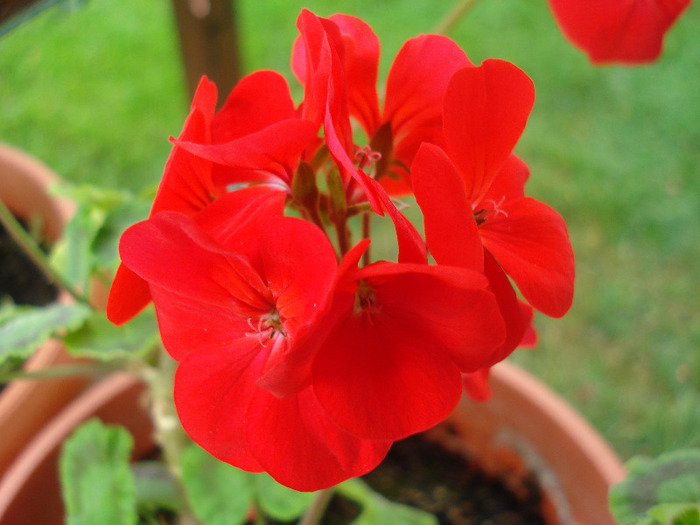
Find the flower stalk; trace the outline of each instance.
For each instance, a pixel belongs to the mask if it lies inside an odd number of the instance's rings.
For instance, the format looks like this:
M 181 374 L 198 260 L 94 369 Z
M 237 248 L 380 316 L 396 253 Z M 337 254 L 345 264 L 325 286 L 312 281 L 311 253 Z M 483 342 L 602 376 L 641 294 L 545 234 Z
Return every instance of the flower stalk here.
M 324 489 L 319 491 L 304 515 L 299 522 L 299 525 L 316 525 L 320 523 L 329 504 L 335 492 L 335 487 Z
M 478 0 L 463 0 L 455 6 L 435 28 L 434 33 L 444 35 L 449 34 L 460 20 L 462 18 L 475 6 Z

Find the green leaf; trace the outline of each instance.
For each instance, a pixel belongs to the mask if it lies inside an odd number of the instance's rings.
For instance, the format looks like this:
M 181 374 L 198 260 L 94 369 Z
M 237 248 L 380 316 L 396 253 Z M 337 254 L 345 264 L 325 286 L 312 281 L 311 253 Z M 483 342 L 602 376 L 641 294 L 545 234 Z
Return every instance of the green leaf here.
M 133 224 L 146 218 L 150 210 L 150 201 L 132 199 L 116 207 L 107 213 L 102 225 L 94 239 L 91 248 L 95 256 L 97 268 L 114 270 L 120 261 L 118 253 L 118 242 L 124 230 Z
M 103 215 L 82 202 L 73 217 L 66 226 L 63 237 L 55 247 L 51 259 L 52 265 L 58 268 L 62 277 L 74 286 L 85 290 L 89 289 L 90 277 L 95 266 L 94 257 L 91 250 L 91 244 L 103 221 Z
M 92 312 L 88 305 L 53 303 L 42 307 L 7 307 L 3 309 L 0 318 L 0 363 L 10 358 L 27 358 L 49 337 L 64 329 L 75 329 L 82 325 Z
M 153 308 L 148 308 L 128 323 L 117 327 L 106 319 L 104 312 L 96 312 L 82 327 L 67 334 L 63 339 L 66 346 L 73 356 L 88 357 L 104 361 L 115 359 L 141 357 L 153 348 L 159 341 L 159 336 L 155 314 Z
M 279 521 L 291 521 L 302 515 L 316 496 L 316 493 L 299 492 L 284 486 L 280 484 L 267 474 L 263 473 L 254 475 L 256 499 L 265 514 Z
M 392 502 L 373 490 L 366 484 L 356 478 L 338 485 L 339 493 L 363 507 L 360 515 L 353 521 L 351 525 L 375 525 L 379 523 L 390 523 L 394 525 L 438 525 L 437 517 L 431 514 L 416 508 Z
M 137 523 L 136 498 L 134 479 L 129 467 L 129 460 L 133 445 L 133 439 L 124 428 L 112 425 L 105 425 L 95 418 L 78 428 L 63 446 L 60 458 L 60 475 L 68 525 L 107 525 L 118 524 L 129 525 Z
M 700 511 L 700 450 L 680 450 L 663 454 L 657 458 L 637 457 L 627 463 L 628 477 L 613 487 L 610 493 L 610 506 L 614 517 L 620 524 L 657 524 L 670 525 L 691 523 L 696 513 Z
M 235 525 L 245 523 L 247 516 L 252 504 L 254 479 L 250 474 L 218 460 L 196 445 L 192 445 L 185 450 L 181 459 L 182 479 L 191 508 L 196 517 L 206 525 Z
M 649 515 L 656 521 L 653 523 L 658 523 L 672 525 L 700 525 L 700 506 L 691 504 L 660 504 L 649 511 Z

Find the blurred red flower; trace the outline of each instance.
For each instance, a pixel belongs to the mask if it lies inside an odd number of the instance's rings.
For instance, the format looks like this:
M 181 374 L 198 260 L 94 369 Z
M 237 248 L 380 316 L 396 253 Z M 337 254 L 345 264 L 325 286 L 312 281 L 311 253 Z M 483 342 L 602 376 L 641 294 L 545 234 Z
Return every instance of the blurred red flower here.
M 609 63 L 635 64 L 655 61 L 661 52 L 665 34 L 677 19 L 690 4 L 690 0 L 549 0 L 550 7 L 565 36 L 576 46 L 584 50 L 594 64 Z

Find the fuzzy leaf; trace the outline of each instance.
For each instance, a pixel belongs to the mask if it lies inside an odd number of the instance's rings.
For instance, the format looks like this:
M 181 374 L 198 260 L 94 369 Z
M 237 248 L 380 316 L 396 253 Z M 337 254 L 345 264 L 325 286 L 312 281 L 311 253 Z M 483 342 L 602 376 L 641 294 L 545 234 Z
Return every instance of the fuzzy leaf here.
M 613 487 L 610 494 L 610 504 L 612 512 L 617 521 L 624 525 L 641 524 L 684 525 L 698 522 L 694 521 L 700 514 L 700 450 L 691 450 L 672 451 L 655 458 L 638 457 L 630 461 L 627 466 L 629 474 L 626 479 Z
M 312 492 L 299 492 L 284 486 L 276 482 L 273 478 L 266 474 L 262 473 L 255 476 L 256 499 L 265 513 L 276 520 L 285 522 L 293 520 L 303 514 L 314 498 L 316 494 Z
M 192 510 L 196 517 L 207 525 L 235 525 L 245 523 L 253 498 L 253 479 L 250 474 L 229 465 L 218 460 L 199 447 L 193 445 L 184 452 L 181 461 L 182 474 L 184 487 Z
M 102 424 L 98 419 L 92 419 L 80 427 L 64 444 L 60 459 L 60 475 L 68 525 L 109 525 L 118 523 L 126 525 L 137 524 L 136 495 L 134 480 L 129 467 L 129 460 L 134 441 L 129 433 L 121 427 Z
M 360 480 L 356 478 L 346 481 L 338 486 L 339 493 L 363 507 L 360 514 L 350 525 L 374 525 L 378 523 L 390 523 L 394 525 L 437 525 L 438 521 L 435 516 L 419 509 L 389 501 Z
M 116 359 L 142 356 L 156 345 L 159 339 L 159 335 L 154 310 L 151 308 L 146 310 L 136 317 L 130 323 L 117 327 L 106 319 L 104 312 L 95 312 L 82 327 L 64 336 L 64 343 L 72 355 L 82 357 L 88 357 L 104 361 Z
M 51 259 L 52 265 L 58 268 L 64 278 L 73 285 L 84 290 L 88 289 L 90 275 L 95 265 L 94 258 L 91 248 L 92 243 L 104 219 L 102 212 L 93 208 L 86 203 L 82 203 L 78 208 L 74 216 L 66 226 L 63 238 L 56 246 Z
M 47 339 L 61 329 L 77 329 L 89 316 L 92 310 L 84 305 L 55 303 L 42 307 L 5 307 L 0 318 L 0 363 L 13 357 L 27 358 Z

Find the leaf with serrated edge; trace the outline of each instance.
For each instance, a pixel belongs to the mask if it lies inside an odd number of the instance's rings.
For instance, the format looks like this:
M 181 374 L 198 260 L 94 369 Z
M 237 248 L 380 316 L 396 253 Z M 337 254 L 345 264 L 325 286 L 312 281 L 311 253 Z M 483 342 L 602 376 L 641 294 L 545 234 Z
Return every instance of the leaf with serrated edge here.
M 363 507 L 360 514 L 350 525 L 373 525 L 379 523 L 390 523 L 394 525 L 438 525 L 438 521 L 435 516 L 419 509 L 392 502 L 373 490 L 366 484 L 358 479 L 352 479 L 338 485 L 338 493 Z
M 75 329 L 82 325 L 91 313 L 91 309 L 85 305 L 53 303 L 47 306 L 39 307 L 19 307 L 9 315 L 4 315 L 0 327 L 0 363 L 11 357 L 27 358 L 48 338 L 63 329 Z
M 684 512 L 689 508 L 700 505 L 700 450 L 690 449 L 669 452 L 656 458 L 637 457 L 627 463 L 628 477 L 610 490 L 610 508 L 616 520 L 621 524 L 644 523 L 652 523 L 659 520 L 654 516 L 662 514 L 666 519 L 665 523 L 674 523 L 674 517 L 667 514 L 671 512 Z
M 117 327 L 106 319 L 104 312 L 97 312 L 79 329 L 69 333 L 63 338 L 65 344 L 71 354 L 77 357 L 87 357 L 105 361 L 116 359 L 141 357 L 158 343 L 159 335 L 154 310 L 150 307 L 125 325 Z
M 124 428 L 113 425 L 105 425 L 96 419 L 92 419 L 78 428 L 68 440 L 64 443 L 60 458 L 60 475 L 68 525 L 107 525 L 118 524 L 129 525 L 137 523 L 135 484 L 129 465 L 129 460 L 133 446 L 133 438 Z

